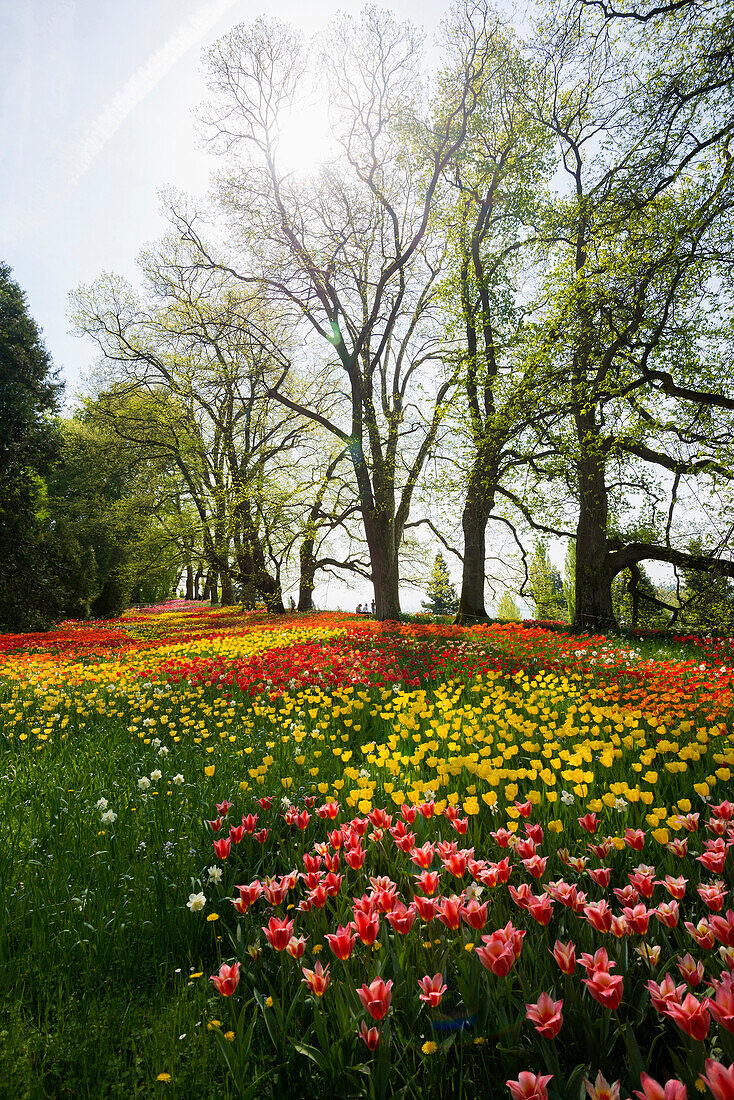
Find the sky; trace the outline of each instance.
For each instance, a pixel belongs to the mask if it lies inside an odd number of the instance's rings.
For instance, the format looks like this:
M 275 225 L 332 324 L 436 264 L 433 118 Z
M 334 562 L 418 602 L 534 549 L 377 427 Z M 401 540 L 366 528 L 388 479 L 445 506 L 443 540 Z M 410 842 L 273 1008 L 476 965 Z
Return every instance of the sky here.
M 137 282 L 135 259 L 142 249 L 162 236 L 167 226 L 160 212 L 160 192 L 171 187 L 194 196 L 204 196 L 219 159 L 205 148 L 197 115 L 206 95 L 202 52 L 234 26 L 267 14 L 297 26 L 309 36 L 328 34 L 329 19 L 337 11 L 359 12 L 360 0 L 228 0 L 27 0 L 0 0 L 0 260 L 10 265 L 66 388 L 66 407 L 71 410 L 95 361 L 95 347 L 71 333 L 68 293 L 110 271 Z M 384 0 L 397 17 L 414 21 L 433 42 L 451 0 Z M 325 605 L 350 609 L 373 596 L 366 581 L 344 586 L 332 581 L 315 592 Z M 405 610 L 418 610 L 423 593 L 405 589 L 402 595 Z M 308 146 L 308 132 L 295 137 Z
M 201 53 L 234 26 L 268 13 L 297 26 L 309 35 L 327 34 L 329 18 L 337 11 L 358 11 L 362 4 L 347 0 L 275 0 L 268 5 L 259 0 L 61 0 L 0 0 L 0 259 L 10 264 L 67 389 L 67 402 L 72 400 L 95 356 L 93 347 L 70 333 L 68 292 L 110 271 L 136 281 L 135 258 L 143 247 L 162 236 L 166 226 L 160 214 L 160 192 L 168 187 L 203 196 L 219 159 L 205 149 L 196 113 L 206 96 Z M 433 37 L 448 6 L 448 0 L 390 0 L 389 6 L 399 17 L 412 19 Z

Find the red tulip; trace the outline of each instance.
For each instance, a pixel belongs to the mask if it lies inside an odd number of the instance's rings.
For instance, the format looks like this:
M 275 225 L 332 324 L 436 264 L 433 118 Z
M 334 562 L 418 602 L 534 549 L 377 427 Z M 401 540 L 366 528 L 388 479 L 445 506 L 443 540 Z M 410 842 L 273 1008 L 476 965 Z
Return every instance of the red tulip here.
M 439 898 L 439 919 L 445 926 L 451 930 L 457 930 L 461 924 L 461 898 L 454 895 L 447 897 Z
M 556 962 L 561 970 L 568 975 L 572 975 L 575 971 L 576 965 L 575 945 L 571 942 L 564 944 L 560 940 L 556 940 L 552 953 Z
M 362 1020 L 360 1031 L 356 1032 L 363 1040 L 370 1051 L 373 1052 L 377 1047 L 379 1043 L 379 1030 L 374 1026 L 368 1029 L 366 1023 Z
M 517 1081 L 510 1080 L 506 1081 L 506 1085 L 509 1089 L 513 1100 L 548 1100 L 547 1084 L 552 1079 L 552 1075 L 537 1075 L 527 1071 L 521 1071 Z
M 588 922 L 599 932 L 605 933 L 610 931 L 613 913 L 607 901 L 603 899 L 601 901 L 588 905 L 584 909 L 584 913 Z
M 709 924 L 712 932 L 716 939 L 726 946 L 734 947 L 734 911 L 729 909 L 725 917 L 714 915 L 709 918 Z
M 302 970 L 303 975 L 302 982 L 306 984 L 310 992 L 317 997 L 322 997 L 329 984 L 330 978 L 328 965 L 324 968 L 319 960 L 317 961 L 313 970 L 303 967 Z
M 536 921 L 541 925 L 545 925 L 549 924 L 552 916 L 553 906 L 552 900 L 548 894 L 543 894 L 538 896 L 532 895 L 528 899 L 528 910 Z
M 286 949 L 291 939 L 293 928 L 293 921 L 283 918 L 282 920 L 272 916 L 267 927 L 262 927 L 262 930 L 271 946 L 277 951 L 282 951 Z
M 659 921 L 668 927 L 672 928 L 676 927 L 679 921 L 679 904 L 675 899 L 668 902 L 659 903 L 656 910 L 652 910 Z
M 611 875 L 611 869 L 608 867 L 595 868 L 588 868 L 588 874 L 597 885 L 605 889 L 609 886 Z
M 480 930 L 485 926 L 487 918 L 487 903 L 480 904 L 476 897 L 471 897 L 468 902 L 460 907 L 460 914 L 462 919 L 467 925 L 475 930 Z
M 441 872 L 424 870 L 421 874 L 416 876 L 416 884 L 426 895 L 434 895 L 438 887 Z
M 431 1007 L 435 1008 L 439 1005 L 447 987 L 444 983 L 440 972 L 431 977 L 427 975 L 420 979 L 418 983 L 422 991 L 419 998 Z
M 729 1031 L 734 1033 L 734 975 L 727 972 L 720 981 L 715 980 L 710 983 L 716 995 L 705 1002 L 710 1013 L 718 1023 Z
M 379 914 L 376 910 L 369 915 L 356 909 L 354 912 L 354 919 L 351 926 L 359 937 L 361 941 L 367 945 L 373 944 L 376 940 L 379 933 L 380 921 Z
M 625 843 L 634 850 L 642 850 L 645 842 L 645 832 L 639 829 L 634 830 L 626 827 L 624 837 Z
M 734 1100 L 734 1063 L 727 1069 L 720 1063 L 708 1058 L 705 1063 L 706 1075 L 699 1075 L 701 1080 L 705 1081 L 712 1093 L 715 1100 Z
M 344 960 L 350 958 L 356 936 L 351 933 L 350 925 L 343 926 L 339 925 L 335 934 L 326 934 L 325 938 L 328 942 L 331 949 L 337 958 Z
M 704 968 L 702 962 L 694 960 L 690 953 L 686 953 L 683 957 L 678 959 L 678 968 L 682 976 L 690 987 L 694 988 L 699 985 L 704 975 Z
M 232 841 L 228 837 L 213 840 L 213 846 L 216 857 L 222 860 L 226 860 L 230 854 Z
M 651 997 L 651 1002 L 655 1010 L 664 1015 L 668 1015 L 668 1008 L 671 1003 L 681 1003 L 682 998 L 686 991 L 685 984 L 676 985 L 674 979 L 667 973 L 660 984 L 652 980 L 648 980 L 646 984 Z
M 636 1090 L 634 1094 L 639 1100 L 687 1100 L 687 1090 L 685 1085 L 679 1081 L 671 1079 L 667 1081 L 664 1087 L 643 1072 L 641 1076 L 642 1091 Z
M 382 977 L 378 976 L 368 985 L 364 985 L 357 990 L 360 1001 L 368 1013 L 377 1021 L 382 1020 L 388 1011 L 391 1001 L 392 979 L 385 983 Z
M 592 834 L 596 833 L 599 824 L 596 813 L 589 812 L 582 817 L 577 818 L 580 825 L 587 833 Z
M 698 922 L 695 926 L 690 922 L 684 922 L 685 928 L 700 947 L 709 950 L 714 946 L 715 941 L 715 937 L 709 922 L 704 918 Z
M 710 1022 L 709 1012 L 706 1002 L 700 1002 L 693 994 L 688 993 L 680 1004 L 674 1001 L 669 1002 L 667 1006 L 667 1015 L 687 1034 L 697 1040 L 702 1041 L 708 1033 Z
M 681 900 L 685 896 L 687 881 L 683 876 L 674 877 L 670 875 L 666 875 L 663 884 L 674 899 Z
M 526 1017 L 534 1023 L 536 1031 L 544 1038 L 555 1038 L 561 1028 L 563 1021 L 562 1010 L 563 1000 L 554 1001 L 547 992 L 542 992 L 536 1004 L 526 1004 Z
M 212 975 L 210 979 L 218 990 L 220 994 L 227 997 L 232 996 L 238 984 L 239 980 L 240 963 L 236 962 L 230 966 L 225 963 L 221 964 L 218 975 Z
M 426 897 L 416 894 L 413 901 L 416 911 L 423 921 L 429 922 L 437 916 L 438 912 L 438 900 L 430 897 Z
M 697 888 L 697 892 L 708 908 L 715 912 L 720 912 L 726 897 L 727 889 L 725 884 L 722 881 L 718 880 L 713 883 L 706 885 L 701 884 Z
M 402 935 L 408 934 L 415 920 L 416 912 L 416 907 L 412 904 L 407 908 L 401 900 L 397 900 L 392 910 L 387 913 L 386 918 L 396 932 Z
M 593 998 L 603 1006 L 615 1010 L 621 1002 L 623 991 L 623 976 L 614 976 L 604 970 L 592 971 L 592 976 L 583 980 Z

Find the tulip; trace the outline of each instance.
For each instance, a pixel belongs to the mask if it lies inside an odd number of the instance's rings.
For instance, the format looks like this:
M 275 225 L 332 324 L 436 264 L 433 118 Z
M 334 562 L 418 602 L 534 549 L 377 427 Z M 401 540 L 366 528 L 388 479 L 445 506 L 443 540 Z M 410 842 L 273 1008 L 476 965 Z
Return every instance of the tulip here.
M 685 984 L 676 985 L 674 979 L 667 973 L 660 984 L 652 980 L 648 980 L 646 984 L 651 997 L 653 1008 L 661 1014 L 667 1015 L 670 1003 L 681 1003 L 682 998 L 686 991 Z
M 575 945 L 571 942 L 564 944 L 560 940 L 556 940 L 552 953 L 555 960 L 561 970 L 567 975 L 571 975 L 575 972 L 576 964 Z
M 688 993 L 680 1004 L 674 1001 L 669 1002 L 667 1006 L 667 1014 L 686 1034 L 699 1041 L 703 1041 L 709 1031 L 710 1021 L 709 1011 L 706 1002 L 700 1002 L 693 994 Z
M 343 926 L 339 925 L 335 934 L 326 934 L 325 938 L 328 942 L 331 949 L 337 958 L 341 960 L 346 960 L 351 957 L 354 941 L 357 936 L 350 934 L 351 930 L 350 925 Z
M 299 959 L 302 957 L 305 949 L 306 938 L 302 935 L 298 937 L 292 936 L 285 950 L 294 958 Z
M 451 930 L 457 930 L 461 924 L 461 898 L 454 895 L 447 897 L 439 898 L 439 919 L 445 926 Z
M 584 908 L 584 913 L 588 922 L 598 931 L 602 933 L 610 932 L 613 913 L 607 901 L 603 900 L 589 905 Z
M 659 921 L 668 927 L 672 928 L 676 927 L 679 921 L 679 904 L 675 899 L 668 902 L 659 903 L 656 910 L 653 911 Z
M 720 1063 L 708 1058 L 705 1063 L 706 1074 L 699 1075 L 701 1080 L 705 1081 L 712 1093 L 715 1100 L 734 1100 L 734 1063 L 727 1069 Z
M 623 977 L 619 975 L 615 976 L 604 970 L 592 971 L 592 977 L 583 980 L 593 998 L 604 1007 L 616 1010 L 621 1002 L 623 991 Z
M 672 897 L 678 900 L 682 900 L 685 895 L 686 887 L 688 880 L 682 876 L 674 877 L 670 875 L 666 875 L 663 884 L 666 888 Z
M 354 910 L 354 919 L 351 926 L 364 944 L 369 945 L 374 944 L 379 933 L 380 921 L 379 914 L 377 911 L 367 914 L 358 910 Z
M 475 930 L 480 930 L 485 926 L 487 918 L 487 903 L 480 904 L 476 897 L 471 897 L 466 905 L 461 906 L 460 911 L 461 917 L 467 925 Z
M 722 881 L 718 880 L 713 883 L 708 885 L 701 884 L 697 888 L 697 892 L 708 908 L 715 912 L 719 912 L 723 907 L 727 891 L 726 886 Z
M 729 1031 L 734 1033 L 734 976 L 727 974 L 719 981 L 714 980 L 710 984 L 714 990 L 715 996 L 707 1001 L 706 1004 L 710 1013 L 718 1023 Z
M 634 850 L 642 850 L 645 842 L 645 832 L 639 829 L 634 830 L 630 828 L 625 828 L 624 840 L 627 845 Z
M 580 825 L 587 833 L 592 834 L 596 833 L 599 824 L 596 813 L 590 812 L 577 819 Z
M 588 874 L 597 885 L 605 889 L 609 886 L 611 875 L 611 869 L 608 867 L 595 868 L 588 868 Z
M 690 922 L 684 922 L 685 928 L 699 946 L 707 950 L 711 949 L 714 945 L 715 941 L 715 936 L 708 921 L 704 918 L 698 922 L 695 926 Z
M 686 953 L 683 957 L 678 959 L 678 968 L 682 976 L 690 987 L 694 988 L 699 985 L 704 975 L 704 968 L 702 962 L 694 960 L 690 953 Z
M 267 927 L 262 927 L 262 930 L 271 946 L 277 951 L 282 951 L 287 948 L 291 938 L 293 929 L 293 921 L 272 917 Z
M 420 875 L 416 875 L 416 884 L 426 895 L 433 895 L 437 890 L 441 872 L 424 870 Z
M 369 985 L 365 984 L 356 991 L 363 1006 L 373 1019 L 381 1021 L 387 1013 L 391 1002 L 392 979 L 385 983 L 381 976 L 377 976 Z
M 685 1085 L 677 1080 L 669 1079 L 663 1087 L 647 1074 L 643 1072 L 641 1076 L 642 1091 L 636 1090 L 634 1096 L 641 1100 L 687 1100 L 687 1090 Z
M 357 1033 L 363 1040 L 370 1051 L 374 1052 L 378 1045 L 379 1041 L 379 1030 L 374 1026 L 368 1029 L 366 1023 L 362 1020 L 360 1029 Z
M 239 980 L 240 963 L 236 962 L 230 966 L 226 963 L 222 963 L 218 975 L 212 975 L 210 979 L 218 990 L 220 994 L 227 997 L 232 996 L 238 984 Z
M 589 1100 L 620 1100 L 620 1084 L 619 1080 L 610 1085 L 599 1070 L 594 1085 L 584 1078 L 584 1082 Z
M 413 902 L 417 913 L 423 921 L 429 922 L 437 916 L 438 912 L 438 903 L 437 899 L 420 895 L 415 895 Z
M 543 894 L 538 896 L 532 895 L 528 898 L 528 910 L 536 921 L 541 925 L 545 925 L 549 924 L 552 916 L 553 906 L 552 900 L 548 894 Z
M 230 854 L 232 841 L 227 837 L 225 838 L 221 838 L 213 841 L 213 846 L 216 857 L 222 860 L 226 860 Z
M 302 970 L 303 975 L 302 982 L 306 984 L 310 992 L 317 997 L 322 997 L 329 984 L 330 978 L 328 964 L 325 969 L 320 961 L 317 961 L 313 970 L 303 967 Z
M 563 1021 L 562 1010 L 563 1000 L 554 1001 L 547 992 L 542 992 L 536 1004 L 526 1004 L 526 1016 L 535 1026 L 536 1031 L 544 1038 L 555 1038 L 561 1028 Z
M 709 924 L 712 932 L 716 939 L 726 946 L 730 947 L 734 947 L 734 911 L 729 909 L 725 917 L 714 915 L 709 918 Z
M 505 1082 L 510 1091 L 513 1100 L 548 1100 L 547 1084 L 552 1079 L 552 1075 L 537 1075 L 527 1071 L 521 1071 L 517 1081 L 509 1080 Z
M 431 977 L 427 975 L 420 979 L 418 983 L 422 991 L 420 995 L 420 1000 L 423 1001 L 433 1008 L 439 1005 L 447 987 L 443 982 L 441 973 L 440 972 Z
M 391 911 L 386 914 L 387 919 L 395 931 L 402 935 L 408 934 L 415 920 L 417 910 L 412 903 L 408 908 L 402 901 L 398 900 Z

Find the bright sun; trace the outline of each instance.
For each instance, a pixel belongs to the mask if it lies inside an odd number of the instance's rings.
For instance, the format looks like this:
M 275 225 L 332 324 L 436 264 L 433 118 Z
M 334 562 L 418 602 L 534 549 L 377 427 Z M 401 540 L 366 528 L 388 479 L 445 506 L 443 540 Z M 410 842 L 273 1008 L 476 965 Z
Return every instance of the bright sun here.
M 329 128 L 327 112 L 324 106 L 313 103 L 297 104 L 287 118 L 283 120 L 280 131 L 278 157 L 281 168 L 288 172 L 307 175 L 313 172 L 323 163 L 329 160 L 335 154 L 335 143 Z

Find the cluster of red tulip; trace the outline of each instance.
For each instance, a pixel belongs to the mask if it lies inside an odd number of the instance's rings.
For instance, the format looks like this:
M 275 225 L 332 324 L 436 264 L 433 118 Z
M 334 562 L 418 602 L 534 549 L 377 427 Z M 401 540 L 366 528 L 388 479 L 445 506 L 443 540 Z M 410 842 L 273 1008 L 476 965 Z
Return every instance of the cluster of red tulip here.
M 303 809 L 290 805 L 270 823 L 274 831 L 289 827 L 302 841 L 310 823 L 325 822 L 328 835 L 302 854 L 303 869 L 234 886 L 233 912 L 244 917 L 261 897 L 274 911 L 261 930 L 271 948 L 301 961 L 309 938 L 295 927 L 298 919 L 338 914 L 337 927 L 322 937 L 334 958 L 346 963 L 361 943 L 371 952 L 362 960 L 371 966 L 381 931 L 403 941 L 417 922 L 425 929 L 434 921 L 466 941 L 461 945 L 488 973 L 506 979 L 520 958 L 525 937 L 531 934 L 538 959 L 538 930 L 564 912 L 564 927 L 574 920 L 609 942 L 578 955 L 575 942 L 557 939 L 550 953 L 561 973 L 572 977 L 578 964 L 585 973 L 582 983 L 597 1004 L 615 1014 L 623 1001 L 625 982 L 612 944 L 632 938 L 636 951 L 654 971 L 662 950 L 650 934 L 653 920 L 680 940 L 682 923 L 691 947 L 709 954 L 695 959 L 689 949 L 677 955 L 677 967 L 683 981 L 678 985 L 669 973 L 647 982 L 652 1008 L 695 1041 L 704 1042 L 713 1024 L 734 1035 L 734 910 L 723 911 L 729 890 L 723 881 L 699 882 L 692 897 L 683 874 L 658 876 L 657 867 L 641 863 L 627 871 L 627 883 L 612 887 L 613 903 L 606 895 L 614 873 L 608 857 L 617 852 L 611 838 L 596 839 L 599 819 L 591 813 L 578 818 L 588 854 L 572 856 L 564 847 L 540 855 L 545 833 L 540 823 L 531 821 L 531 802 L 514 804 L 524 826 L 522 835 L 500 826 L 490 834 L 500 851 L 495 858 L 478 858 L 473 848 L 459 848 L 459 841 L 424 835 L 441 822 L 433 799 L 417 805 L 402 804 L 398 818 L 380 807 L 336 826 L 341 807 L 333 802 L 318 806 L 310 795 Z M 709 838 L 701 838 L 701 852 L 695 858 L 705 871 L 722 875 L 729 848 L 734 847 L 734 802 L 710 806 Z M 371 1022 L 362 1021 L 358 1033 L 371 1051 L 380 1043 L 379 1025 L 391 1008 L 393 983 L 380 973 L 353 990 Z M 553 1041 L 562 1029 L 564 1001 L 546 990 L 524 1008 L 539 1037 Z M 248 813 L 224 835 L 213 837 L 214 854 L 225 863 L 242 855 L 243 840 L 256 834 L 257 813 Z M 416 977 L 414 989 L 427 1009 L 438 1009 L 447 990 L 447 975 L 441 971 Z M 716 1100 L 734 1100 L 734 1071 L 709 1058 L 704 1078 Z M 370 851 L 382 858 L 391 850 L 413 867 L 412 878 L 404 865 L 397 871 L 404 884 L 402 895 L 394 876 L 372 875 L 363 867 Z M 547 1096 L 548 1075 L 527 1072 L 507 1083 L 513 1097 L 530 1100 Z M 322 999 L 332 980 L 330 967 L 317 960 L 313 966 L 302 965 L 302 982 L 313 997 Z M 638 1098 L 678 1100 L 687 1094 L 681 1081 L 669 1081 L 663 1086 L 644 1073 Z M 488 934 L 482 934 L 492 910 L 501 909 L 503 886 L 518 913 L 531 918 L 527 928 L 516 927 L 514 917 Z M 544 880 L 549 864 L 556 860 L 589 881 L 603 895 L 591 901 L 578 882 Z M 688 814 L 686 820 L 687 838 L 667 845 L 673 858 L 684 859 L 699 830 L 699 814 Z M 602 1076 L 586 1088 L 592 1100 L 619 1098 L 619 1083 L 610 1086 Z M 239 973 L 236 963 L 211 979 L 225 996 L 234 992 Z M 644 830 L 627 828 L 624 838 L 628 853 L 641 853 L 648 839 Z M 450 805 L 441 818 L 461 837 L 469 823 Z M 696 895 L 709 915 L 681 922 L 681 906 L 692 902 Z M 219 817 L 208 823 L 214 834 L 222 832 L 232 806 L 228 801 L 218 805 Z M 346 894 L 346 877 L 363 882 L 362 893 Z M 258 799 L 260 811 L 272 810 L 272 797 Z M 693 992 L 709 974 L 707 995 Z M 651 904 L 657 888 L 664 889 L 667 899 Z M 528 875 L 526 882 L 510 883 L 513 873 Z M 441 879 L 456 885 L 441 892 Z M 450 940 L 443 961 L 450 966 Z M 276 915 L 283 905 L 295 913 Z M 300 882 L 302 897 L 291 901 Z M 602 865 L 588 866 L 591 855 Z

